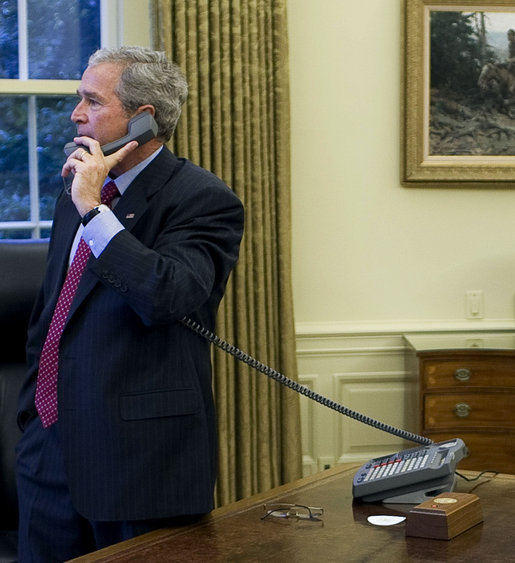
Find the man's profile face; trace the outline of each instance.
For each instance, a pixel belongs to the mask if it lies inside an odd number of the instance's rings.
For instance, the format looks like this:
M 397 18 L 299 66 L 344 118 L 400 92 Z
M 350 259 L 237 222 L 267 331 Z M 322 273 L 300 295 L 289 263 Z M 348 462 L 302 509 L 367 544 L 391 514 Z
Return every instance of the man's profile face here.
M 127 134 L 129 117 L 124 110 L 120 101 L 115 92 L 121 73 L 122 69 L 119 65 L 112 63 L 102 63 L 88 68 L 83 73 L 80 85 L 77 92 L 80 99 L 71 115 L 71 119 L 77 126 L 77 132 L 79 136 L 87 136 L 97 140 L 102 145 L 115 140 Z

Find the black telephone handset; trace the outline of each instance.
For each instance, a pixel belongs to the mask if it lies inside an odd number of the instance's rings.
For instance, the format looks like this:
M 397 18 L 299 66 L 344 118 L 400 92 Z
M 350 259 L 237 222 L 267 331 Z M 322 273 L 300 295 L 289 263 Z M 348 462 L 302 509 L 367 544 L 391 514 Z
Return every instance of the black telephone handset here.
M 130 120 L 128 124 L 128 134 L 121 138 L 106 144 L 101 147 L 103 154 L 107 156 L 115 152 L 131 141 L 138 141 L 140 146 L 149 141 L 157 135 L 158 130 L 158 126 L 153 116 L 149 112 L 144 111 Z M 73 143 L 75 142 L 69 142 L 64 147 L 64 151 L 67 157 L 80 146 L 89 152 L 87 147 Z

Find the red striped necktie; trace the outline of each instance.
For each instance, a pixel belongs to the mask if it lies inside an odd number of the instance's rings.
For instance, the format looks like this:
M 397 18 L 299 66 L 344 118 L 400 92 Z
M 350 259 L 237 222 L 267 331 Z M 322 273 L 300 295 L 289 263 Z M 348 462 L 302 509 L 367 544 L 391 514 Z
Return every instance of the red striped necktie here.
M 40 359 L 35 400 L 35 404 L 43 426 L 48 428 L 58 420 L 57 386 L 59 359 L 59 346 L 61 337 L 75 293 L 90 255 L 91 251 L 85 240 L 81 238 L 60 293 L 43 347 Z M 110 181 L 102 188 L 101 197 L 102 203 L 110 206 L 113 199 L 120 194 L 114 182 Z

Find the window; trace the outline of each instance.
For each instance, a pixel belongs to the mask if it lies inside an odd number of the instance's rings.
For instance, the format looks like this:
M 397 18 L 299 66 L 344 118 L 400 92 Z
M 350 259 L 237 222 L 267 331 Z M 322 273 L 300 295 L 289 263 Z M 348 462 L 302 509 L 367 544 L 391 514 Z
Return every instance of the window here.
M 0 238 L 36 238 L 48 236 L 56 197 L 63 185 L 60 172 L 64 160 L 63 145 L 75 136 L 75 127 L 69 118 L 77 100 L 75 94 L 80 77 L 90 54 L 101 46 L 101 0 L 3 0 L 0 4 Z

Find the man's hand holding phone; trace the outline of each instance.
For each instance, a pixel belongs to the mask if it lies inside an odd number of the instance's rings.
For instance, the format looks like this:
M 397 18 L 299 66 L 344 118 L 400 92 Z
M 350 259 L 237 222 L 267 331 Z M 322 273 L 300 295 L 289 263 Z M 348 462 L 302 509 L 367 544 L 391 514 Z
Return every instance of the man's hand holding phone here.
M 105 179 L 110 171 L 123 161 L 129 153 L 157 136 L 158 126 L 152 114 L 148 111 L 142 111 L 129 120 L 127 135 L 114 141 L 101 146 L 96 140 L 86 136 L 75 137 L 73 142 L 67 143 L 64 148 L 67 160 L 62 169 L 62 175 L 66 185 L 66 179 L 73 175 L 72 183 L 68 182 L 70 194 L 81 216 L 100 203 L 100 192 Z
M 99 143 L 94 139 L 85 136 L 74 138 L 74 143 L 79 146 L 69 155 L 62 169 L 62 176 L 66 179 L 73 173 L 70 192 L 72 200 L 81 216 L 100 204 L 100 193 L 105 180 L 111 169 L 115 168 L 127 155 L 138 147 L 138 141 L 131 141 L 112 154 L 105 156 Z

